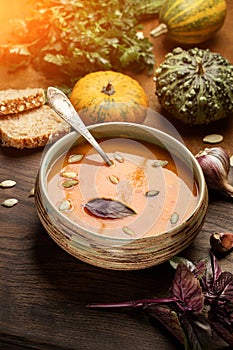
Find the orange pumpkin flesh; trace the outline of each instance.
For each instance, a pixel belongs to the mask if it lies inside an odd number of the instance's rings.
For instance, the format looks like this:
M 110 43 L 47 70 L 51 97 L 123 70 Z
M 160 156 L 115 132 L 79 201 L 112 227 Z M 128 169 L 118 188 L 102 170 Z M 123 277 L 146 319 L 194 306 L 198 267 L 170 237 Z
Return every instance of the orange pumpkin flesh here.
M 74 107 L 79 113 L 85 124 L 88 125 L 105 122 L 113 122 L 117 121 L 124 122 L 129 122 L 142 123 L 146 116 L 146 109 L 148 106 L 148 98 L 144 90 L 136 80 L 124 74 L 111 71 L 100 71 L 88 74 L 79 80 L 74 86 L 70 96 L 70 100 Z

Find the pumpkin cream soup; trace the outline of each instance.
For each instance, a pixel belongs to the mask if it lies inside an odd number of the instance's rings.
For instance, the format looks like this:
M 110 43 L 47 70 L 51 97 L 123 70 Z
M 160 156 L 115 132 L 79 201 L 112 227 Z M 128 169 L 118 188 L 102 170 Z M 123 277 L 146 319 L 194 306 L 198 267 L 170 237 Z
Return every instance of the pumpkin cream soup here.
M 76 143 L 51 166 L 47 179 L 48 194 L 56 207 L 72 221 L 92 232 L 104 236 L 114 238 L 140 238 L 154 235 L 169 230 L 185 221 L 192 213 L 196 206 L 198 199 L 198 189 L 192 172 L 181 159 L 169 153 L 169 151 L 157 145 L 145 141 L 132 139 L 125 137 L 115 137 L 97 140 L 112 161 L 112 166 L 106 165 L 90 144 L 83 140 Z

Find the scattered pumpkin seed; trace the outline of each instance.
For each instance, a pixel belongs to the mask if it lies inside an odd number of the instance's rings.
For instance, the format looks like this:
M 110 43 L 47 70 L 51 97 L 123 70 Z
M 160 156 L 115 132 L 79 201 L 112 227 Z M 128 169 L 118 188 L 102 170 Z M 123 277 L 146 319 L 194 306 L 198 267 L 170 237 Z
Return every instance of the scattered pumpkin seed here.
M 63 171 L 65 172 L 61 172 L 61 176 L 63 177 L 72 179 L 77 177 L 78 174 L 74 172 L 68 171 Z
M 171 215 L 170 220 L 171 224 L 176 224 L 178 222 L 179 218 L 179 216 L 177 212 L 175 212 Z
M 168 163 L 168 161 L 166 160 L 156 160 L 151 164 L 153 168 L 154 167 L 163 167 L 167 165 Z
M 145 195 L 147 197 L 153 197 L 158 195 L 160 191 L 156 190 L 150 190 L 146 192 Z
M 233 167 L 233 156 L 231 156 L 230 159 L 230 166 Z
M 16 184 L 17 183 L 13 180 L 5 180 L 0 183 L 0 187 L 5 188 L 10 188 L 15 186 Z
M 123 226 L 122 229 L 122 231 L 126 234 L 130 236 L 135 236 L 135 232 L 133 230 L 126 226 Z
M 114 159 L 120 163 L 123 163 L 124 162 L 124 158 L 119 154 L 120 153 L 114 152 L 113 157 L 114 155 Z
M 119 183 L 119 179 L 115 176 L 114 175 L 110 175 L 108 178 L 111 183 L 114 184 L 118 184 Z
M 208 143 L 214 144 L 217 143 L 221 143 L 219 142 L 223 141 L 223 136 L 219 134 L 209 134 L 211 135 L 207 135 L 203 138 L 203 142 Z
M 70 155 L 68 158 L 68 163 L 72 163 L 79 162 L 81 159 L 82 161 L 83 155 L 79 154 L 72 154 L 74 155 Z
M 80 182 L 77 180 L 72 179 L 62 182 L 62 187 L 67 188 L 73 187 L 74 186 L 78 184 Z
M 34 187 L 30 190 L 28 198 L 29 197 L 34 197 L 35 195 L 35 188 Z
M 10 198 L 8 199 L 7 199 L 0 204 L 3 206 L 8 207 L 12 207 L 18 203 L 18 200 L 14 198 Z
M 71 202 L 69 200 L 65 200 L 61 202 L 58 208 L 60 211 L 66 211 L 71 209 Z

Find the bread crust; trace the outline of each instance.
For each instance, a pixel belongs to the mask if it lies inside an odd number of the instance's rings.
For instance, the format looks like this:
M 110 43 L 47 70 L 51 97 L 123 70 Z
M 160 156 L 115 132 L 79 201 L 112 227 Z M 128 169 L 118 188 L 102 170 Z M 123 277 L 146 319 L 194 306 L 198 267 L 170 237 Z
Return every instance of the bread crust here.
M 24 89 L 15 90 L 17 89 L 0 90 L 0 118 L 5 115 L 18 113 L 32 109 L 37 108 L 45 104 L 46 101 L 44 89 L 40 88 L 28 88 Z

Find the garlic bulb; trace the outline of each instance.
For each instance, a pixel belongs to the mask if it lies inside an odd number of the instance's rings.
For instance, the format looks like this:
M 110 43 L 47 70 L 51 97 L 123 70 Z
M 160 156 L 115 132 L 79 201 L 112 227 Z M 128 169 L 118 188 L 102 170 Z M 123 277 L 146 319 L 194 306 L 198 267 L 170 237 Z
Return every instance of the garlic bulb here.
M 227 152 L 223 148 L 219 147 L 215 147 L 211 148 L 206 148 L 202 151 L 197 154 L 196 158 L 200 165 L 204 174 L 207 186 L 211 190 L 218 191 L 228 196 L 233 197 L 233 186 L 229 183 L 228 176 L 230 169 L 230 158 Z

